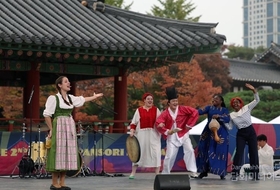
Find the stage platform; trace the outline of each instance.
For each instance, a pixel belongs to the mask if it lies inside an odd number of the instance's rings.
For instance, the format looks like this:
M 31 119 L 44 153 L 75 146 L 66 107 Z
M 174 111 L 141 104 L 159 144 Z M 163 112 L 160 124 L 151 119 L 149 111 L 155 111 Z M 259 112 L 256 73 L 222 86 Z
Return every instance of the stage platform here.
M 134 180 L 128 179 L 128 174 L 124 174 L 124 177 L 112 177 L 96 176 L 92 176 L 68 178 L 66 180 L 67 185 L 71 187 L 74 190 L 153 190 L 155 174 L 151 173 L 137 173 Z M 230 175 L 226 176 L 226 180 L 220 180 L 219 176 L 212 175 L 210 174 L 207 178 L 201 179 L 190 179 L 190 184 L 191 190 L 202 190 L 206 189 L 211 190 L 225 189 L 230 190 L 261 190 L 265 189 L 274 190 L 279 189 L 280 177 L 274 178 L 263 178 L 258 181 L 254 181 L 247 179 L 236 181 L 230 181 Z M 9 176 L 0 176 L 1 190 L 12 190 L 16 189 L 25 190 L 48 190 L 51 183 L 51 179 L 22 178 L 12 178 Z M 176 174 L 187 174 L 181 172 L 179 173 L 173 173 Z

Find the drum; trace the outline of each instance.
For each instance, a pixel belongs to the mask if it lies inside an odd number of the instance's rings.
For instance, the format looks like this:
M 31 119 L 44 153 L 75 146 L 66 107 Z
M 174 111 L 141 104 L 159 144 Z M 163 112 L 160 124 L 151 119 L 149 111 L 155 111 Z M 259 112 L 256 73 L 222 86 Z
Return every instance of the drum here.
M 45 158 L 45 153 L 46 151 L 44 142 L 32 142 L 31 147 L 31 157 L 34 162 L 36 162 L 39 157 L 42 159 L 40 160 L 44 160 Z
M 134 136 L 132 137 L 128 136 L 126 142 L 126 148 L 128 156 L 131 161 L 131 162 L 136 163 L 139 161 L 141 154 L 140 149 L 140 145 L 137 138 Z
M 81 155 L 79 153 L 78 158 L 78 163 L 80 163 L 80 165 L 78 169 L 79 170 L 69 170 L 66 172 L 66 176 L 71 177 L 76 177 L 81 171 L 81 169 L 83 165 L 83 163 Z

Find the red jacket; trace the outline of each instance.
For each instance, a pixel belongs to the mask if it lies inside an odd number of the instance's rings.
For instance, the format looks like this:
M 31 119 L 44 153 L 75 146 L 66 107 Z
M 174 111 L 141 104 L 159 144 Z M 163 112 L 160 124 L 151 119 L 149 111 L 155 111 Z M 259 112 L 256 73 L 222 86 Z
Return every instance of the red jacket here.
M 178 132 L 178 136 L 181 137 L 185 135 L 189 130 L 190 129 L 185 126 L 187 125 L 192 127 L 196 124 L 198 117 L 199 119 L 199 115 L 197 110 L 191 107 L 187 106 L 183 106 L 179 105 L 178 108 L 178 113 L 176 118 L 175 121 L 177 125 L 177 128 L 183 129 L 182 130 Z M 167 137 L 165 134 L 166 132 L 172 128 L 174 122 L 167 108 L 167 109 L 162 112 L 160 116 L 156 119 L 156 126 L 158 130 L 163 136 L 164 139 L 168 138 Z M 157 126 L 161 123 L 163 123 L 166 125 L 163 127 L 159 127 Z

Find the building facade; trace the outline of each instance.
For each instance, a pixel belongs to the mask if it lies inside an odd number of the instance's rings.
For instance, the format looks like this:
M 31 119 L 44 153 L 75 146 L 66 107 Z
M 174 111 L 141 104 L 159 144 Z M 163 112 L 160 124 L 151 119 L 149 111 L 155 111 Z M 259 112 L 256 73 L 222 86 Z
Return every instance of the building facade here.
M 280 0 L 243 0 L 243 43 L 244 47 L 256 48 L 262 46 L 266 48 L 269 47 L 271 42 L 280 43 Z

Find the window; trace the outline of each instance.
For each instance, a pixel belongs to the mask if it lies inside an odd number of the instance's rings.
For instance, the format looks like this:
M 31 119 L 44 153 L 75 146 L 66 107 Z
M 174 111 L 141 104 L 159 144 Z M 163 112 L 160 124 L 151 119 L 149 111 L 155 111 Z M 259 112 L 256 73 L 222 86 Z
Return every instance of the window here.
M 248 21 L 248 8 L 244 8 L 244 19 L 243 17 L 244 21 Z
M 244 0 L 244 6 L 248 6 L 248 0 Z
M 278 33 L 280 30 L 280 18 L 278 18 L 277 21 L 278 29 Z M 279 41 L 278 40 L 278 42 L 279 42 Z
M 272 33 L 273 31 L 273 19 L 267 19 L 267 33 Z
M 273 15 L 273 3 L 268 3 L 267 6 L 267 17 L 272 17 Z
M 277 6 L 277 11 L 278 9 L 277 15 L 280 16 L 280 3 L 278 1 Z
M 248 23 L 245 23 L 244 26 L 244 34 L 242 35 L 247 36 L 248 36 Z
M 267 47 L 270 47 L 270 45 L 273 40 L 273 35 L 271 34 L 272 35 L 267 35 Z
M 249 47 L 248 40 L 248 38 L 244 38 L 243 43 L 244 43 L 244 47 Z

